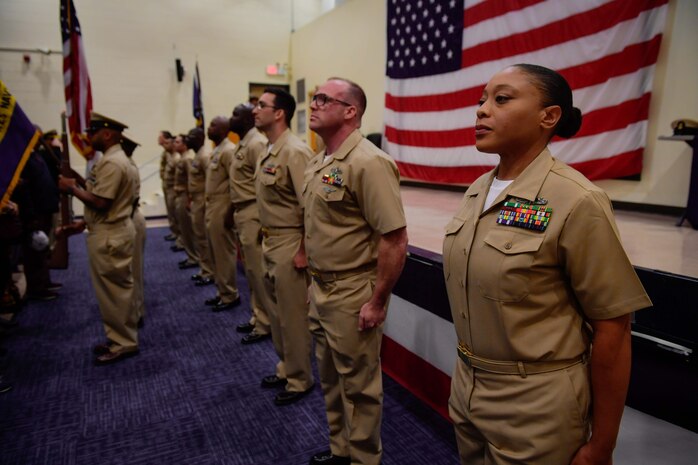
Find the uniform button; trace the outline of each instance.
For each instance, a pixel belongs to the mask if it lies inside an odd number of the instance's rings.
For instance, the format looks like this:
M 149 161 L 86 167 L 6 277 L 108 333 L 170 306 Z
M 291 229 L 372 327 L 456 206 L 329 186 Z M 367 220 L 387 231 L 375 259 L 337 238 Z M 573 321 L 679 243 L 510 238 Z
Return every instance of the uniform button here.
M 506 250 L 507 249 L 508 250 L 512 248 L 512 244 L 511 242 L 507 242 L 504 246 Z
M 462 288 L 466 287 L 464 285 L 464 280 L 460 280 L 459 283 L 459 284 Z
M 465 319 L 466 317 L 465 313 L 463 312 L 461 312 L 461 317 Z

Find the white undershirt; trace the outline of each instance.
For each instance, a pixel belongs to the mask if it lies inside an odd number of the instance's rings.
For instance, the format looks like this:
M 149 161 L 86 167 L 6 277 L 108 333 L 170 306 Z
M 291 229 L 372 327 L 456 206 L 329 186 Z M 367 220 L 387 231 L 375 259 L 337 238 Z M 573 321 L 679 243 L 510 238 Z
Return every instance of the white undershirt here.
M 491 207 L 494 202 L 499 195 L 514 181 L 512 180 L 500 180 L 495 177 L 493 180 L 488 192 L 483 208 L 483 212 L 484 211 Z

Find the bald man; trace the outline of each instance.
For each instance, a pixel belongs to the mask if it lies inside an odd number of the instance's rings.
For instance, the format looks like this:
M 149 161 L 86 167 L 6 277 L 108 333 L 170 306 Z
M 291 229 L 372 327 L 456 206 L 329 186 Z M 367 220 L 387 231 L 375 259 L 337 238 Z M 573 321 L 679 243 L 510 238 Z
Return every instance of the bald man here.
M 255 189 L 255 171 L 259 158 L 266 153 L 268 139 L 254 127 L 253 105 L 241 104 L 234 108 L 230 121 L 230 129 L 241 138 L 234 151 L 230 174 L 231 205 L 225 223 L 234 230 L 243 256 L 246 275 L 250 290 L 252 315 L 248 324 L 252 331 L 241 339 L 242 344 L 252 344 L 270 337 L 271 328 L 267 309 L 271 304 L 264 287 L 264 269 L 262 260 L 261 227 Z M 246 327 L 242 324 L 237 330 L 244 333 Z
M 230 131 L 228 118 L 221 116 L 217 116 L 211 122 L 208 129 L 208 136 L 215 144 L 206 173 L 205 195 L 206 201 L 206 209 L 205 216 L 217 292 L 216 296 L 204 302 L 216 312 L 232 309 L 240 304 L 240 298 L 237 286 L 237 248 L 233 231 L 225 226 L 224 221 L 230 206 L 230 172 L 235 146 L 227 137 Z

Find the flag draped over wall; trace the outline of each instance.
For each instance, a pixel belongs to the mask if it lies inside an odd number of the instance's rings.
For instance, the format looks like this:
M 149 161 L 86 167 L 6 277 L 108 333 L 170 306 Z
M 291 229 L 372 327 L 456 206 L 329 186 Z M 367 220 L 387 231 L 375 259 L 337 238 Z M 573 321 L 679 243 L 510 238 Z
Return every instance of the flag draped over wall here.
M 40 133 L 32 124 L 2 81 L 0 79 L 0 207 L 4 207 L 9 199 L 18 181 L 25 164 L 38 140 Z
M 92 150 L 86 137 L 85 130 L 89 125 L 90 115 L 92 108 L 92 102 L 91 85 L 85 58 L 80 24 L 77 17 L 74 5 L 72 0 L 61 0 L 60 11 L 61 30 L 63 45 L 63 63 L 66 109 L 71 140 L 76 149 L 84 156 L 88 155 Z
M 498 163 L 498 157 L 475 150 L 474 126 L 477 104 L 485 84 L 497 71 L 517 63 L 532 63 L 555 69 L 567 79 L 573 89 L 575 105 L 583 111 L 583 123 L 578 135 L 569 140 L 553 139 L 549 147 L 556 157 L 578 169 L 591 179 L 613 178 L 640 174 L 647 133 L 648 114 L 653 75 L 665 22 L 668 0 L 388 0 L 385 118 L 385 149 L 395 158 L 403 177 L 441 183 L 470 183 Z
M 202 102 L 202 98 L 200 78 L 198 65 L 197 61 L 193 80 L 193 115 L 196 120 L 196 126 L 204 128 L 205 126 L 203 109 Z

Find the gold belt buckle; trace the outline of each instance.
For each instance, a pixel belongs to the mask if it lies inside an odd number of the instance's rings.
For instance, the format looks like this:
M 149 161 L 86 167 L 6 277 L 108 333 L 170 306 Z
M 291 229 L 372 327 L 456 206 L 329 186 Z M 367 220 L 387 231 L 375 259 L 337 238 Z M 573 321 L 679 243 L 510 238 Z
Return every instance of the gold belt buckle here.
M 461 360 L 468 366 L 472 368 L 472 364 L 470 355 L 471 353 L 466 347 L 461 344 L 458 345 L 458 350 Z

